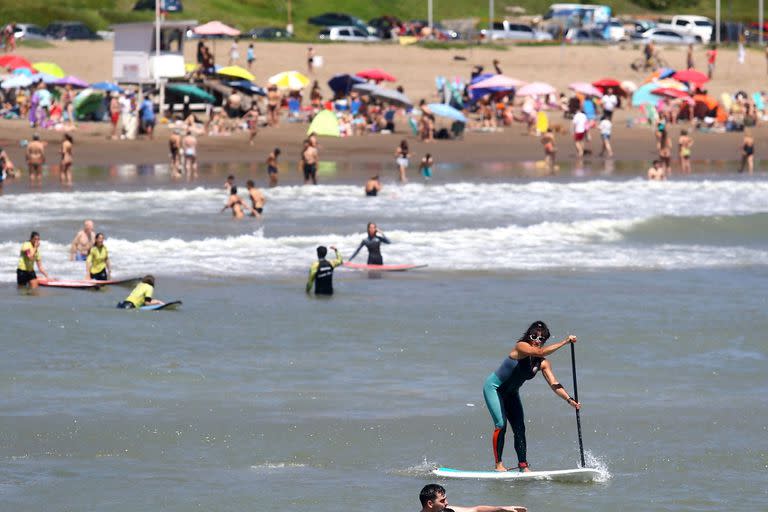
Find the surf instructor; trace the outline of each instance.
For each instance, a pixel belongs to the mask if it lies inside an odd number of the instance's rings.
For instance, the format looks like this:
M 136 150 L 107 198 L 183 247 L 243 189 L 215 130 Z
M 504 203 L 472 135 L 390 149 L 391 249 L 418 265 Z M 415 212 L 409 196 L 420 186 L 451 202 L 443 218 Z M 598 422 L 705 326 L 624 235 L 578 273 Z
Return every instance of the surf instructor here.
M 561 341 L 543 348 L 550 335 L 550 331 L 544 322 L 536 321 L 528 328 L 498 369 L 489 375 L 484 384 L 483 393 L 485 401 L 495 426 L 492 438 L 496 471 L 508 471 L 502 462 L 507 421 L 511 425 L 514 438 L 514 446 L 518 460 L 518 469 L 523 472 L 530 471 L 527 461 L 524 413 L 519 391 L 525 382 L 534 378 L 539 370 L 555 394 L 577 410 L 581 405 L 570 396 L 556 378 L 546 357 L 566 345 L 577 341 L 576 336 L 569 335 Z
M 350 257 L 348 261 L 352 261 L 363 247 L 367 248 L 369 253 L 367 263 L 370 265 L 383 265 L 383 259 L 380 250 L 381 243 L 390 244 L 390 240 L 380 231 L 378 229 L 376 223 L 370 222 L 367 226 L 367 237 L 362 241 L 358 247 Z

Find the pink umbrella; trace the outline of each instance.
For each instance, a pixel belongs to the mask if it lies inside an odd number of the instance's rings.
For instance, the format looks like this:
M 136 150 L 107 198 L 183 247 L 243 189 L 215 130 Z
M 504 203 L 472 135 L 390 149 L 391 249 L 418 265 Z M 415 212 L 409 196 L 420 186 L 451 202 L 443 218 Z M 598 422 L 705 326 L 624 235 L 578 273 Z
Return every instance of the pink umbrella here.
M 382 81 L 386 81 L 395 82 L 396 78 L 393 76 L 380 69 L 368 69 L 356 73 L 356 76 L 369 80 L 375 81 L 378 83 Z
M 556 93 L 556 91 L 554 87 L 548 84 L 541 82 L 535 82 L 525 85 L 516 91 L 516 96 L 543 96 Z
M 570 83 L 569 88 L 576 92 L 584 94 L 588 96 L 602 96 L 602 91 L 596 87 L 589 83 L 583 82 Z
M 196 27 L 192 30 L 196 35 L 211 36 L 218 35 L 235 37 L 240 35 L 240 31 L 234 28 L 224 24 L 219 21 L 212 21 Z
M 76 88 L 85 88 L 89 87 L 89 84 L 81 79 L 75 76 L 70 75 L 63 78 L 57 80 L 52 83 L 55 85 L 60 86 L 64 86 L 69 85 Z
M 525 85 L 525 82 L 509 77 L 502 75 L 495 75 L 491 77 L 476 83 L 470 86 L 469 89 L 514 89 Z

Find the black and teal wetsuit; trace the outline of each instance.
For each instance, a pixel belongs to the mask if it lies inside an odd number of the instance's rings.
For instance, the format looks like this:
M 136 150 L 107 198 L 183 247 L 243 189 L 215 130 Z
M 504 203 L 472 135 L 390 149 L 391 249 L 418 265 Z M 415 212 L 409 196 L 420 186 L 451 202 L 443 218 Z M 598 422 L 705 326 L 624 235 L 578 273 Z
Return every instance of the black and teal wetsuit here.
M 535 377 L 541 362 L 539 358 L 528 357 L 521 360 L 517 360 L 507 357 L 497 370 L 489 375 L 484 384 L 483 393 L 485 401 L 495 426 L 493 437 L 493 448 L 496 463 L 501 462 L 503 451 L 507 420 L 511 426 L 514 437 L 514 445 L 519 463 L 527 463 L 524 413 L 519 391 L 522 385 L 527 381 Z
M 354 258 L 363 247 L 367 248 L 369 253 L 367 263 L 370 265 L 383 265 L 383 259 L 380 250 L 380 246 L 382 242 L 388 244 L 392 243 L 388 238 L 381 234 L 377 234 L 372 237 L 367 237 L 363 239 L 359 246 L 349 258 L 350 262 Z

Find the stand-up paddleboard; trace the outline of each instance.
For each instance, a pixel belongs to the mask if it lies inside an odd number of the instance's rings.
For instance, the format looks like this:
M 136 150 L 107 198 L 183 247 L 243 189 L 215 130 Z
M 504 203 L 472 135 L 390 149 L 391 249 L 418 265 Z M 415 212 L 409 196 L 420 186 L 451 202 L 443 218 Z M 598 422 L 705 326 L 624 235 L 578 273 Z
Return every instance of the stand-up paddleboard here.
M 174 301 L 170 302 L 159 304 L 148 305 L 140 307 L 139 310 L 146 311 L 171 310 L 175 310 L 182 305 L 182 301 Z
M 562 470 L 521 472 L 516 470 L 512 470 L 504 472 L 492 471 L 471 471 L 440 467 L 432 471 L 435 476 L 449 478 L 472 479 L 513 480 L 543 480 L 577 482 L 587 482 L 596 480 L 600 476 L 600 471 L 590 468 L 578 468 Z
M 139 277 L 135 277 L 133 278 L 115 280 L 77 280 L 55 279 L 38 279 L 38 285 L 46 287 L 66 288 L 77 289 L 90 289 L 97 288 L 108 285 L 118 285 L 132 282 L 142 279 Z
M 406 271 L 414 269 L 423 268 L 429 266 L 425 264 L 421 265 L 406 264 L 396 265 L 381 265 L 347 262 L 343 264 L 344 267 L 356 270 L 361 270 L 385 272 L 400 271 Z

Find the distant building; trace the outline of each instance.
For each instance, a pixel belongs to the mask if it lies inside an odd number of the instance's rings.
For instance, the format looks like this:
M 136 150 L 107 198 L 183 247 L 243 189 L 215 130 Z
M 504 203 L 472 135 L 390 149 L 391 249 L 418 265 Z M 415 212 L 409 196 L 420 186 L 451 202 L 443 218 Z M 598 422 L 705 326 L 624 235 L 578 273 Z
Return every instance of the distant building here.
M 190 28 L 199 25 L 195 19 L 185 21 L 162 21 L 160 27 L 160 55 L 156 54 L 155 22 L 130 23 L 114 25 L 113 78 L 118 83 L 139 83 L 152 82 L 159 79 L 180 78 L 185 75 L 184 50 L 185 32 Z

